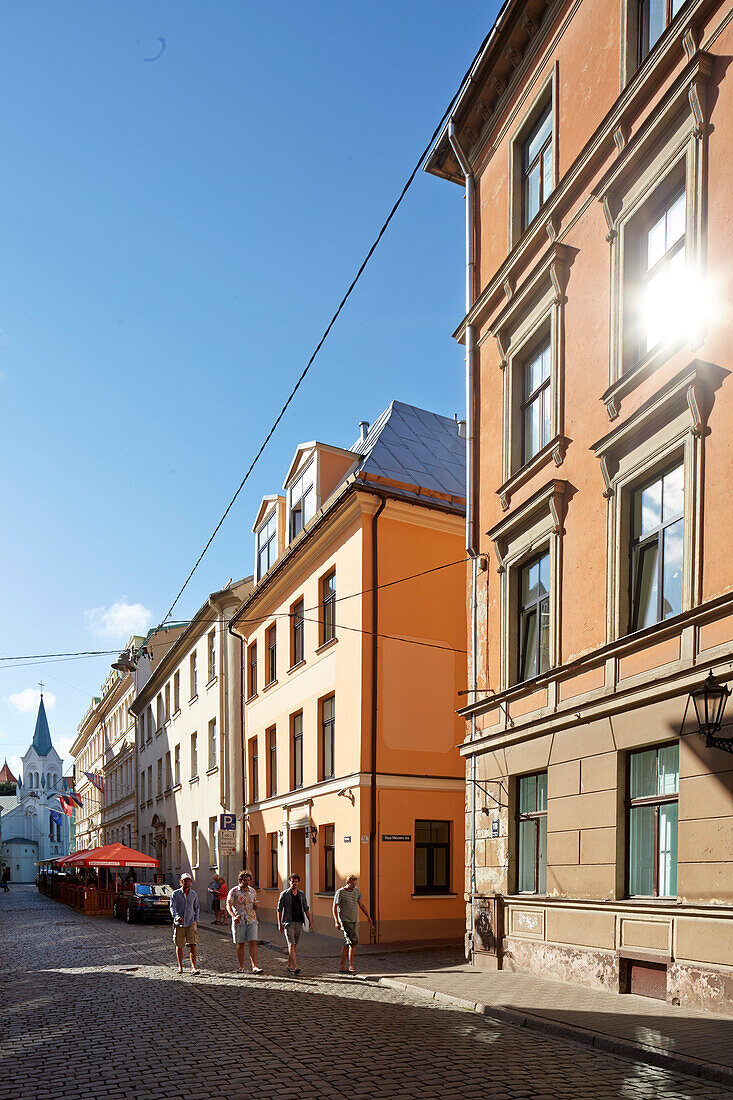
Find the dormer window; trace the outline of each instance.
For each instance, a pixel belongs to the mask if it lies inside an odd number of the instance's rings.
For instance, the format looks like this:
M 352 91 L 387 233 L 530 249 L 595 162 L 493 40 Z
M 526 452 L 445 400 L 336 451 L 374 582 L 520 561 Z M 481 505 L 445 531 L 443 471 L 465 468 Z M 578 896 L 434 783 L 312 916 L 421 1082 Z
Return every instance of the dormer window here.
M 257 532 L 257 580 L 259 581 L 267 572 L 276 559 L 277 555 L 277 521 L 276 510 L 273 510 L 265 523 Z
M 292 541 L 313 517 L 316 511 L 315 462 L 311 461 L 292 484 L 289 491 L 289 524 L 290 540 Z

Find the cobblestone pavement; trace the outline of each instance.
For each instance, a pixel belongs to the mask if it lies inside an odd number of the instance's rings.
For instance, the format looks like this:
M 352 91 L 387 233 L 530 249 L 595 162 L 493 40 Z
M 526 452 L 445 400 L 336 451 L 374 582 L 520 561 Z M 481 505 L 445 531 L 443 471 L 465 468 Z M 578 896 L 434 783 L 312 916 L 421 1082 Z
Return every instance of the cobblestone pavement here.
M 28 888 L 15 887 L 0 896 L 0 1040 L 2 1044 L 0 1100 L 41 1100 L 51 1094 L 65 1098 L 205 1100 L 300 1100 L 304 1098 L 404 1098 L 408 1100 L 556 1100 L 606 1100 L 612 1098 L 682 1100 L 733 1100 L 728 1090 L 451 1008 L 415 995 L 333 975 L 330 961 L 311 959 L 298 979 L 286 979 L 282 954 L 262 950 L 263 977 L 236 974 L 233 946 L 203 926 L 199 939 L 201 976 L 177 976 L 169 926 L 127 925 L 109 919 L 84 917 Z

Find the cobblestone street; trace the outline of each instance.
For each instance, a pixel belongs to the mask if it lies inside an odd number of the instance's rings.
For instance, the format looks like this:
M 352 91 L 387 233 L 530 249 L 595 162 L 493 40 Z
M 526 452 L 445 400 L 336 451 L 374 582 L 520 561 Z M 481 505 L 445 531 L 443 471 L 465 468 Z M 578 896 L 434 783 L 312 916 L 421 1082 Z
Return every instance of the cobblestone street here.
M 125 925 L 109 919 L 84 917 L 38 894 L 33 887 L 16 887 L 0 897 L 3 960 L 1 1005 L 3 1064 L 1 1100 L 42 1097 L 167 1098 L 254 1097 L 258 1098 L 331 1097 L 481 1098 L 549 1100 L 558 1096 L 587 1100 L 615 1097 L 724 1100 L 730 1091 L 519 1029 L 359 980 L 345 980 L 326 972 L 332 965 L 310 959 L 299 980 L 284 978 L 284 956 L 264 948 L 260 961 L 265 971 L 261 978 L 235 974 L 233 949 L 227 940 L 202 928 L 199 940 L 201 976 L 176 975 L 169 926 Z

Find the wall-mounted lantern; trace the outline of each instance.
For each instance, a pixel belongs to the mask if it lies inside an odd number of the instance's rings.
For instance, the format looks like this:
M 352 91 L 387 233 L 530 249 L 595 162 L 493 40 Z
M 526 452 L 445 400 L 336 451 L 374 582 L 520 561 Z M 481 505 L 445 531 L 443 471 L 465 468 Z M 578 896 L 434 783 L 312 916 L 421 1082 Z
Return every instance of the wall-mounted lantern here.
M 717 748 L 733 754 L 733 737 L 720 737 L 716 736 L 721 729 L 726 703 L 732 691 L 717 681 L 711 670 L 702 685 L 693 690 L 690 694 L 695 710 L 700 734 L 705 740 L 706 748 Z

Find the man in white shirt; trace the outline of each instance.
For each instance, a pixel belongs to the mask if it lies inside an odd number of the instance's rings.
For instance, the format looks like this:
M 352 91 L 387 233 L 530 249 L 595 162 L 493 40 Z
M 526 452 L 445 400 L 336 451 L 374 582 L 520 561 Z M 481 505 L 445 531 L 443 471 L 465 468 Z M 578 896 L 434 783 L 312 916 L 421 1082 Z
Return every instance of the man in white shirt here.
M 370 916 L 362 903 L 362 895 L 356 884 L 357 880 L 357 875 L 349 875 L 344 886 L 337 890 L 334 897 L 332 910 L 335 926 L 342 930 L 345 942 L 341 952 L 340 973 L 355 973 L 353 962 L 356 947 L 358 943 L 358 909 L 361 909 L 371 928 L 373 924 Z

